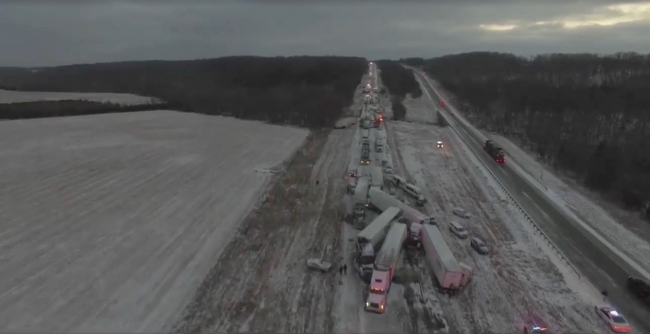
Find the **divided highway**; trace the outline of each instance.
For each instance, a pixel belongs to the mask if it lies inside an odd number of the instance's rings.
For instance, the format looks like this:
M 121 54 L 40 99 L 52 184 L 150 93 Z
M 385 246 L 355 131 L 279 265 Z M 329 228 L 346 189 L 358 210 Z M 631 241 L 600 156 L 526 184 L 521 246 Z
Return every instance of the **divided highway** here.
M 482 139 L 477 137 L 464 123 L 451 116 L 450 112 L 457 113 L 448 103 L 443 111 L 450 124 L 462 138 L 481 161 L 485 164 L 548 237 L 555 243 L 574 266 L 579 270 L 581 274 L 599 289 L 608 291 L 609 301 L 624 314 L 636 329 L 646 333 L 650 333 L 650 311 L 635 296 L 628 292 L 625 285 L 628 274 L 637 275 L 626 264 L 618 262 L 617 257 L 609 255 L 607 250 L 602 250 L 593 243 L 561 213 L 549 203 L 549 199 L 542 195 L 508 165 L 508 156 L 504 165 L 496 164 L 482 149 L 483 145 Z M 439 106 L 440 96 L 421 71 L 414 69 L 431 98 Z

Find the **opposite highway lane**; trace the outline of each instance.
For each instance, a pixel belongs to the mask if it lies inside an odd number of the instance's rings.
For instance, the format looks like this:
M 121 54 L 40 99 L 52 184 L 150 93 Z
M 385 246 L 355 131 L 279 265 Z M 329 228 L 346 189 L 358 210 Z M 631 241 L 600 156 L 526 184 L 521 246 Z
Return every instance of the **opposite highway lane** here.
M 502 165 L 495 163 L 482 149 L 483 143 L 463 123 L 447 116 L 452 126 L 481 161 L 485 164 L 548 237 L 555 243 L 574 266 L 579 270 L 581 274 L 599 289 L 608 291 L 610 303 L 620 310 L 637 329 L 645 333 L 650 333 L 650 312 L 638 299 L 627 290 L 625 285 L 628 273 L 623 266 L 610 258 L 606 252 L 600 249 L 574 227 L 573 223 L 569 221 L 550 204 L 548 199 L 543 196 L 509 166 L 507 161 Z M 422 72 L 414 69 L 432 99 L 439 99 L 439 95 Z M 458 114 L 447 102 L 444 112 L 449 116 L 451 112 Z M 434 101 L 438 106 L 440 101 Z

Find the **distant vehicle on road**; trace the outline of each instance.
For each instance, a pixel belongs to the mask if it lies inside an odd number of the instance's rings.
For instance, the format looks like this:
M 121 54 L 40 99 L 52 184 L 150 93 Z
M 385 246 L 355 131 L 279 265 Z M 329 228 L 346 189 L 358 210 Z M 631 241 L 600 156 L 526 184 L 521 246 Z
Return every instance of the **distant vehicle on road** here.
M 548 324 L 540 317 L 536 315 L 534 315 L 525 321 L 524 329 L 524 333 L 529 334 L 547 333 L 548 329 Z
M 443 148 L 443 146 L 444 146 L 442 141 L 437 141 L 437 143 L 436 147 L 439 148 Z
M 633 327 L 629 324 L 623 316 L 610 306 L 601 306 L 595 305 L 595 311 L 601 319 L 605 321 L 608 327 L 613 331 L 619 333 L 624 333 L 631 332 Z
M 505 154 L 503 151 L 503 149 L 491 140 L 486 140 L 484 144 L 484 149 L 490 156 L 493 159 L 498 163 L 504 163 L 505 161 Z
M 393 170 L 391 166 L 385 166 L 384 168 L 384 172 L 387 174 L 393 174 Z
M 462 239 L 466 239 L 468 236 L 468 232 L 460 223 L 453 221 L 450 224 L 450 231 L 459 238 Z
M 445 101 L 441 101 L 440 104 L 441 107 L 446 107 L 446 102 Z
M 330 270 L 332 266 L 329 262 L 314 258 L 313 258 L 306 260 L 307 267 L 313 270 L 316 270 L 321 272 L 326 273 Z
M 463 218 L 468 219 L 472 217 L 471 213 L 464 209 L 464 208 L 459 207 L 455 207 L 452 209 L 452 213 L 457 216 Z
M 470 245 L 476 252 L 480 254 L 485 255 L 489 254 L 489 250 L 486 245 L 481 239 L 477 237 L 473 237 L 471 240 Z

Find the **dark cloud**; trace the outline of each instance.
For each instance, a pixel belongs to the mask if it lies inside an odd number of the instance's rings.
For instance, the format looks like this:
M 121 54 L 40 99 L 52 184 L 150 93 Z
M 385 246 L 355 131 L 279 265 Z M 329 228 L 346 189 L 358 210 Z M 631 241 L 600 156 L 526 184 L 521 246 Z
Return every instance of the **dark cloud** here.
M 30 1 L 0 1 L 0 66 L 42 66 L 76 63 L 150 59 L 191 59 L 243 54 L 270 56 L 279 55 L 356 55 L 375 59 L 411 56 L 431 57 L 445 54 L 480 50 L 512 52 L 524 55 L 551 52 L 591 52 L 606 53 L 631 50 L 649 53 L 650 7 L 614 8 L 607 6 L 620 5 L 620 0 L 449 0 L 398 2 L 357 1 L 353 2 L 295 1 L 286 2 L 266 1 L 211 2 L 201 1 L 170 2 L 166 1 Z M 645 2 L 632 0 L 624 3 L 641 5 Z M 572 28 L 577 22 L 586 22 L 586 26 Z

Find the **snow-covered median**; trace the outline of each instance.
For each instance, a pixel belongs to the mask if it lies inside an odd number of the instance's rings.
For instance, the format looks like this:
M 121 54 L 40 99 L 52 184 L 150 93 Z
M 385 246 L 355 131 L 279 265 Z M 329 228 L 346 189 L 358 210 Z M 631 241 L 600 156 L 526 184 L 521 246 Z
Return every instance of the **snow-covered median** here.
M 130 94 L 112 93 L 91 93 L 69 92 L 42 92 L 16 91 L 0 90 L 0 104 L 5 103 L 16 103 L 25 102 L 48 101 L 75 100 L 83 100 L 95 102 L 110 103 L 114 103 L 124 105 L 135 105 L 159 103 L 162 102 L 160 99 L 149 97 Z

